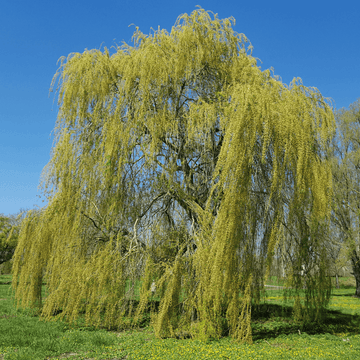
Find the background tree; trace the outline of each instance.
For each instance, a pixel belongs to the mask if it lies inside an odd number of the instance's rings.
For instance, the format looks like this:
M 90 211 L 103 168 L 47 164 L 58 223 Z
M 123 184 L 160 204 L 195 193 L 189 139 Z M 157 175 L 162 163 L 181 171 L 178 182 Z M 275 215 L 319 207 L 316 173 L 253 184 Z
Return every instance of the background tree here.
M 2 264 L 8 261 L 12 258 L 16 246 L 10 246 L 13 245 L 14 239 L 12 239 L 11 244 L 7 243 L 6 241 L 8 237 L 12 227 L 10 223 L 10 219 L 2 214 L 1 213 L 0 220 L 0 264 Z M 15 234 L 13 234 L 13 238 L 15 238 Z
M 20 209 L 19 213 L 6 216 L 4 214 L 0 214 L 0 265 L 9 262 L 12 258 L 16 248 L 20 230 L 22 220 L 24 219 L 27 210 Z
M 359 232 L 360 218 L 360 98 L 357 101 L 350 105 L 349 109 L 342 109 L 336 111 L 337 135 L 331 143 L 329 153 L 332 158 L 332 166 L 334 190 L 332 221 L 337 227 L 344 237 L 342 241 L 352 265 L 352 271 L 356 281 L 356 296 L 360 298 L 360 254 L 359 250 L 360 242 Z
M 329 229 L 328 250 L 330 255 L 331 261 L 331 274 L 335 279 L 336 288 L 340 288 L 339 276 L 344 276 L 349 270 L 349 252 L 346 241 L 344 241 L 344 235 L 332 221 Z
M 50 202 L 41 214 L 29 213 L 24 221 L 14 257 L 13 282 L 16 297 L 24 306 L 30 304 L 41 307 L 41 278 L 44 271 L 50 293 L 40 313 L 48 319 L 56 308 L 63 308 L 61 316 L 72 322 L 83 308 L 82 299 L 88 299 L 86 310 L 87 323 L 100 324 L 100 312 L 105 311 L 104 326 L 125 327 L 123 315 L 133 316 L 133 286 L 126 292 L 125 280 L 142 280 L 141 297 L 134 319 L 136 325 L 149 300 L 151 280 L 156 279 L 156 292 L 161 298 L 160 309 L 152 319 L 156 336 L 176 336 L 175 332 L 187 331 L 197 339 L 220 338 L 227 330 L 235 340 L 251 342 L 251 300 L 258 301 L 265 270 L 269 269 L 276 247 L 285 243 L 294 260 L 291 270 L 295 297 L 300 298 L 299 264 L 306 262 L 311 269 L 306 278 L 306 304 L 298 312 L 303 319 L 319 320 L 329 298 L 329 284 L 326 280 L 328 255 L 324 248 L 324 229 L 329 217 L 332 184 L 330 167 L 320 154 L 334 130 L 334 118 L 330 106 L 316 89 L 306 88 L 297 78 L 288 86 L 258 68 L 245 35 L 233 33 L 230 19 L 221 20 L 200 9 L 180 17 L 170 33 L 163 30 L 148 36 L 135 29 L 135 48 L 124 43 L 111 57 L 108 50 L 93 50 L 72 54 L 62 60 L 52 86 L 59 80 L 59 114 L 55 130 L 56 138 L 51 160 L 44 170 L 43 190 Z M 291 186 L 292 195 L 285 199 L 283 190 Z M 291 233 L 295 228 L 299 237 Z

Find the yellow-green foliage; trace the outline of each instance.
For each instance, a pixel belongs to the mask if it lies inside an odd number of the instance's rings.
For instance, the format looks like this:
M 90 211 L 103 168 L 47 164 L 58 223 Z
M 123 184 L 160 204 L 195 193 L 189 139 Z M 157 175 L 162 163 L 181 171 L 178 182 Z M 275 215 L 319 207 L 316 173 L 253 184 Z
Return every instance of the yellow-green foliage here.
M 180 17 L 170 33 L 162 29 L 147 37 L 137 29 L 134 35 L 136 47 L 120 46 L 112 56 L 108 50 L 88 50 L 63 57 L 52 86 L 59 79 L 59 114 L 55 130 L 56 140 L 51 160 L 44 170 L 43 188 L 49 199 L 49 205 L 36 217 L 29 214 L 23 224 L 14 258 L 13 284 L 18 300 L 38 300 L 42 274 L 46 277 L 49 293 L 41 313 L 49 319 L 54 310 L 61 308 L 71 322 L 84 307 L 82 300 L 87 299 L 86 318 L 89 323 L 100 324 L 100 311 L 105 310 L 105 326 L 122 326 L 124 313 L 139 318 L 148 301 L 150 281 L 156 279 L 156 294 L 161 296 L 160 310 L 153 320 L 157 336 L 176 336 L 176 330 L 185 329 L 195 338 L 219 338 L 224 330 L 221 318 L 226 316 L 231 334 L 239 341 L 251 342 L 251 298 L 259 300 L 265 272 L 276 251 L 288 251 L 294 256 L 293 283 L 295 294 L 302 289 L 302 281 L 297 271 L 304 261 L 311 270 L 307 273 L 308 304 L 316 309 L 326 305 L 327 298 L 312 289 L 324 275 L 326 260 L 320 227 L 326 225 L 332 188 L 332 178 L 328 163 L 319 156 L 324 143 L 334 132 L 334 118 L 331 108 L 316 89 L 303 86 L 300 79 L 294 79 L 288 87 L 271 75 L 269 70 L 261 71 L 246 46 L 246 36 L 234 33 L 231 26 L 233 18 L 221 20 L 200 9 Z M 133 293 L 125 293 L 125 280 L 144 280 L 138 311 L 134 314 L 131 300 Z M 180 304 L 180 291 L 183 287 L 187 298 Z M 309 243 L 314 254 L 321 254 L 317 259 L 309 257 Z M 163 211 L 154 209 L 162 200 L 165 205 Z M 182 220 L 179 226 L 175 220 L 175 211 Z M 163 147 L 167 149 L 166 155 L 159 159 Z M 262 227 L 264 236 L 258 236 Z

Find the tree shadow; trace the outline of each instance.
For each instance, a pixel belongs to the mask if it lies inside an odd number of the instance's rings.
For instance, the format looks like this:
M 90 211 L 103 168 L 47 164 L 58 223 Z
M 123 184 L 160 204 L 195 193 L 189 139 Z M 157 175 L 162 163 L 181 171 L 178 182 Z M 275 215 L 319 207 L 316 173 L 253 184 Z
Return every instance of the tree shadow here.
M 252 324 L 253 339 L 256 340 L 271 338 L 275 338 L 281 335 L 297 334 L 306 333 L 310 335 L 323 334 L 328 333 L 335 334 L 339 333 L 360 334 L 360 315 L 355 315 L 345 314 L 337 310 L 326 310 L 323 315 L 323 318 L 321 322 L 300 322 L 294 320 L 293 311 L 292 307 L 290 306 L 274 304 L 259 304 L 258 309 L 252 316 L 253 321 Z
M 337 310 L 329 310 L 325 311 L 322 322 L 314 323 L 302 323 L 294 320 L 292 305 L 271 303 L 267 302 L 252 306 L 252 332 L 254 341 L 262 339 L 276 338 L 281 335 L 297 334 L 306 333 L 310 335 L 330 333 L 335 334 L 341 333 L 360 334 L 360 315 L 345 314 Z M 160 300 L 150 299 L 143 314 L 135 325 L 132 317 L 128 317 L 128 312 L 125 313 L 126 324 L 121 327 L 115 326 L 110 327 L 100 326 L 97 329 L 105 329 L 109 331 L 118 331 L 136 329 L 140 331 L 150 325 L 151 313 L 158 313 L 160 308 Z M 85 308 L 86 302 L 79 314 L 79 321 L 71 325 L 72 328 L 87 330 L 96 330 L 95 326 L 85 326 Z M 226 310 L 221 313 L 223 328 L 222 337 L 229 337 L 229 329 L 226 317 Z M 132 301 L 133 317 L 140 303 L 141 302 L 137 299 Z M 60 308 L 53 311 L 52 317 L 56 317 L 64 311 Z M 332 296 L 354 296 L 351 294 L 332 294 Z M 182 308 L 180 303 L 178 309 L 178 315 L 181 316 Z M 100 314 L 101 318 L 104 319 L 105 312 L 103 309 Z M 190 338 L 190 335 L 185 335 L 182 339 Z

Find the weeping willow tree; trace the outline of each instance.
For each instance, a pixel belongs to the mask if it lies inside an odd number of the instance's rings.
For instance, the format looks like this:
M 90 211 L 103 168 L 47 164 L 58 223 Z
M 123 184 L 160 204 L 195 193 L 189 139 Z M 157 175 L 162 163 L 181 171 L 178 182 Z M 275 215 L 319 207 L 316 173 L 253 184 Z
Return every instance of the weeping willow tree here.
M 307 88 L 296 78 L 288 86 L 258 67 L 246 37 L 231 30 L 233 18 L 221 20 L 201 9 L 179 17 L 170 33 L 161 29 L 146 37 L 137 27 L 133 37 L 135 48 L 124 44 L 111 55 L 108 50 L 88 50 L 61 58 L 61 64 L 53 79 L 52 88 L 58 90 L 59 112 L 55 130 L 56 136 L 50 162 L 44 169 L 41 186 L 50 203 L 38 214 L 29 213 L 23 223 L 14 259 L 12 284 L 16 299 L 24 306 L 37 307 L 44 318 L 50 320 L 57 309 L 62 309 L 59 317 L 73 323 L 83 311 L 88 325 L 124 328 L 129 317 L 138 325 L 153 295 L 161 297 L 159 309 L 151 315 L 156 337 L 174 337 L 187 332 L 193 338 L 209 340 L 229 334 L 234 340 L 251 342 L 251 312 L 260 301 L 264 282 L 274 257 L 286 256 L 289 283 L 297 317 L 302 320 L 319 320 L 329 299 L 328 258 L 323 240 L 328 221 L 332 182 L 331 171 L 321 152 L 334 131 L 334 117 L 330 106 L 316 88 Z M 134 306 L 134 283 L 141 279 L 140 303 Z M 40 284 L 45 277 L 49 294 L 42 305 Z M 305 303 L 299 300 L 300 291 L 305 291 Z M 300 274 L 305 264 L 306 276 Z

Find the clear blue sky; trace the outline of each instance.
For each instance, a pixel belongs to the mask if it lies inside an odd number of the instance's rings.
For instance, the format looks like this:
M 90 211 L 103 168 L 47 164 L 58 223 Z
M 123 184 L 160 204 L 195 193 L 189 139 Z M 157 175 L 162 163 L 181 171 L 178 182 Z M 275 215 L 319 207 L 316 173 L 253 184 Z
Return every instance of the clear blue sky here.
M 0 10 L 0 179 L 0 214 L 16 214 L 22 208 L 27 209 L 47 205 L 36 195 L 43 195 L 37 190 L 42 170 L 49 161 L 53 138 L 50 134 L 56 123 L 57 107 L 53 92 L 49 97 L 50 82 L 58 67 L 57 59 L 72 52 L 82 52 L 86 49 L 110 47 L 123 40 L 130 45 L 135 26 L 127 27 L 133 23 L 144 33 L 149 35 L 150 29 L 165 28 L 170 32 L 178 16 L 184 13 L 190 14 L 198 5 L 217 14 L 220 19 L 232 16 L 236 19 L 235 31 L 246 35 L 254 47 L 253 55 L 262 61 L 261 69 L 273 67 L 276 75 L 280 75 L 284 83 L 289 84 L 294 77 L 301 77 L 304 85 L 317 87 L 323 95 L 334 100 L 336 108 L 346 107 L 360 97 L 360 42 L 360 0 L 335 2 L 333 6 L 327 1 L 318 0 L 308 1 L 201 1 L 120 1 L 64 0 L 60 2 L 46 1 L 1 1 Z

